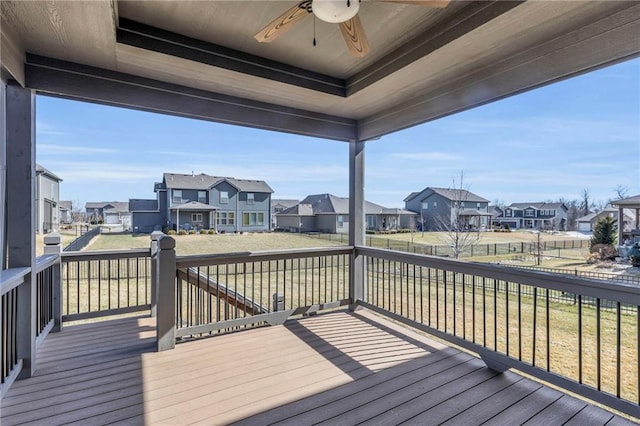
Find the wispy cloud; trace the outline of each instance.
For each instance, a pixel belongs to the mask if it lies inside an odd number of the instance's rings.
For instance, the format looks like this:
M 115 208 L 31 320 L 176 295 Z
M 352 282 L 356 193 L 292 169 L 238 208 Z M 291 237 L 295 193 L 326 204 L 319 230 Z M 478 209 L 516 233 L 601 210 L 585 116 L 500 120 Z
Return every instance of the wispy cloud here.
M 36 133 L 44 135 L 66 135 L 68 132 L 42 121 L 36 121 Z
M 37 144 L 37 150 L 43 153 L 52 154 L 68 154 L 75 153 L 79 154 L 102 153 L 118 153 L 119 151 L 115 149 L 109 148 L 90 147 L 84 146 L 63 145 L 55 144 Z
M 429 161 L 458 161 L 462 159 L 460 156 L 454 154 L 441 152 L 417 152 L 413 153 L 409 152 L 404 152 L 400 153 L 392 153 L 391 156 L 396 158 L 412 160 Z

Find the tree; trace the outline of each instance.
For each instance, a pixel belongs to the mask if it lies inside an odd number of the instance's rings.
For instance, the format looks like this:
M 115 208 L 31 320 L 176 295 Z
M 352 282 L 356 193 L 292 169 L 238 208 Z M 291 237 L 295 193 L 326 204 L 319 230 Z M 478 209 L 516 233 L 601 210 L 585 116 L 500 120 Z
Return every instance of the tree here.
M 629 187 L 619 184 L 614 188 L 615 196 L 614 200 L 618 200 L 623 199 L 628 197 L 629 189 Z
M 437 216 L 435 219 L 439 229 L 444 233 L 444 240 L 451 248 L 455 259 L 458 259 L 461 253 L 466 249 L 478 243 L 480 239 L 480 226 L 476 226 L 474 230 L 470 227 L 469 216 L 464 215 L 465 204 L 470 194 L 468 188 L 464 186 L 464 172 L 461 171 L 458 185 L 454 177 L 453 182 L 453 192 L 454 196 L 449 205 L 451 214 L 447 217 Z
M 590 200 L 590 191 L 587 189 L 583 189 L 581 192 L 581 200 L 580 208 L 582 216 L 585 216 L 589 214 L 591 205 Z
M 606 216 L 599 219 L 594 226 L 593 231 L 593 235 L 591 239 L 591 246 L 592 248 L 599 244 L 610 245 L 614 245 L 616 241 L 617 237 L 617 220 L 610 216 Z

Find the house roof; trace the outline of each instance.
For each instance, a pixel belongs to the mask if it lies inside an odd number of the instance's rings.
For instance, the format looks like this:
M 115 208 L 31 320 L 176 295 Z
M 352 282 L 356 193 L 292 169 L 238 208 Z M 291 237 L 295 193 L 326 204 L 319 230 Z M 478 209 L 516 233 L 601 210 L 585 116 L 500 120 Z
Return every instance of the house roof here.
M 286 209 L 281 212 L 275 215 L 292 216 L 313 216 L 314 214 L 311 204 L 306 204 L 300 203 Z
M 129 211 L 133 212 L 136 211 L 159 211 L 157 199 L 129 199 Z
M 319 214 L 342 214 L 347 215 L 349 212 L 349 198 L 345 197 L 339 197 L 332 194 L 320 194 L 310 195 L 306 197 L 298 204 L 279 213 L 279 215 L 296 215 L 307 216 Z M 416 214 L 406 210 L 393 208 L 389 209 L 377 204 L 365 200 L 365 214 L 404 214 L 411 215 Z
M 412 192 L 402 201 L 407 202 L 414 198 L 422 192 Z
M 64 208 L 68 210 L 71 210 L 73 206 L 73 202 L 68 200 L 63 200 L 65 201 L 60 200 L 59 203 L 60 208 Z
M 604 214 L 613 214 L 617 219 L 619 210 L 616 208 L 609 207 L 611 208 L 606 208 L 598 212 L 594 212 L 584 216 L 577 219 L 578 222 L 590 222 L 596 218 L 601 216 Z M 627 209 L 623 209 L 623 213 L 626 219 L 633 221 L 633 214 L 631 210 Z
M 559 209 L 565 207 L 564 203 L 555 202 L 551 203 L 541 202 L 526 202 L 522 203 L 512 203 L 507 207 L 513 210 L 522 210 L 530 207 L 536 209 L 540 210 L 555 209 Z
M 285 208 L 288 208 L 294 206 L 300 202 L 300 200 L 292 199 L 273 199 L 272 197 L 271 203 L 273 207 L 277 206 L 281 206 Z
M 447 199 L 454 201 L 482 202 L 489 202 L 489 201 L 469 191 L 462 189 L 453 189 L 430 187 L 426 187 L 421 191 L 417 192 L 413 192 L 403 200 L 407 202 L 428 190 L 440 195 Z
M 129 207 L 129 202 L 122 202 L 116 201 L 106 202 L 103 201 L 99 202 L 85 202 L 85 209 L 93 209 L 97 208 L 115 212 L 127 212 Z
M 189 174 L 163 173 L 163 178 L 166 188 L 175 189 L 207 190 L 222 182 L 227 182 L 242 192 L 255 192 L 272 193 L 274 192 L 264 180 L 254 180 L 238 179 L 231 177 L 212 176 L 203 173 L 195 175 Z
M 636 195 L 636 196 L 629 197 L 611 202 L 610 204 L 613 206 L 623 207 L 636 208 L 640 208 L 640 195 Z
M 198 211 L 210 211 L 217 210 L 217 207 L 210 205 L 198 202 L 199 201 L 192 201 L 179 205 L 172 206 L 170 209 L 173 210 Z
M 36 163 L 36 174 L 41 174 L 59 182 L 63 181 L 62 180 L 62 179 L 52 172 L 45 168 L 39 164 Z
M 417 215 L 417 213 L 405 209 L 399 208 L 383 208 L 381 214 L 388 215 Z

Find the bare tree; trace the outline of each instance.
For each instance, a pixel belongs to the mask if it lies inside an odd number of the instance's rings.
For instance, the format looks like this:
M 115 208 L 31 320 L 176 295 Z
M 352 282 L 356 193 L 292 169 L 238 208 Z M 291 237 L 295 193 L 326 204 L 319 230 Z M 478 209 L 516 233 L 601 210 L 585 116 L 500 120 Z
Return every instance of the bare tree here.
M 591 205 L 590 200 L 590 191 L 587 189 L 583 189 L 580 194 L 581 196 L 581 201 L 580 208 L 582 216 L 585 216 L 589 214 Z
M 478 243 L 480 239 L 480 223 L 477 223 L 475 227 L 471 226 L 470 220 L 475 216 L 465 215 L 465 202 L 469 202 L 468 198 L 470 197 L 469 187 L 464 185 L 464 172 L 461 171 L 458 184 L 453 178 L 453 187 L 451 191 L 452 195 L 449 205 L 450 214 L 448 217 L 438 216 L 435 219 L 439 229 L 444 233 L 443 239 L 451 247 L 454 259 L 458 259 L 461 253 L 468 248 Z
M 83 222 L 84 220 L 84 214 L 82 210 L 81 204 L 80 202 L 76 200 L 71 202 L 71 207 L 70 211 L 71 219 L 73 223 Z
M 614 188 L 615 196 L 614 200 L 618 200 L 623 199 L 628 197 L 629 189 L 629 187 L 619 184 Z

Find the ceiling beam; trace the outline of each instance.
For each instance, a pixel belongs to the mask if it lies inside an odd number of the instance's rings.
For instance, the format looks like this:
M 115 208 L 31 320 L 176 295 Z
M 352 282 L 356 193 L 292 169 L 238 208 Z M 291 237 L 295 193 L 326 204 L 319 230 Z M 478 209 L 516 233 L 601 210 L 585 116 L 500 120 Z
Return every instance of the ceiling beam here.
M 362 71 L 349 78 L 346 83 L 347 96 L 354 94 L 412 63 L 426 56 L 479 27 L 520 5 L 524 1 L 475 1 L 470 3 L 448 19 L 440 23 L 379 60 Z
M 343 141 L 357 140 L 357 124 L 354 120 L 225 95 L 179 85 L 35 55 L 28 54 L 25 65 L 26 87 L 35 89 L 38 93 L 103 104 L 204 120 Z
M 128 45 L 169 55 L 225 69 L 293 85 L 325 93 L 342 97 L 346 96 L 345 81 L 341 79 L 332 77 L 239 51 L 150 26 L 120 17 L 120 22 L 116 32 L 117 42 Z
M 620 3 L 620 8 L 603 18 L 523 51 L 491 66 L 480 69 L 434 88 L 428 92 L 359 121 L 359 135 L 362 140 L 372 139 L 396 131 L 495 101 L 603 67 L 640 56 L 640 44 L 637 39 L 640 32 L 640 4 L 636 2 Z

